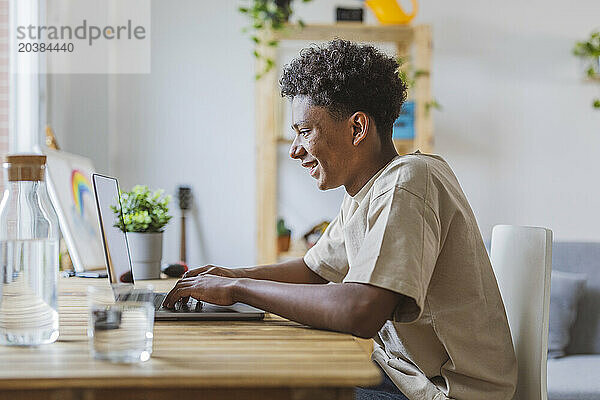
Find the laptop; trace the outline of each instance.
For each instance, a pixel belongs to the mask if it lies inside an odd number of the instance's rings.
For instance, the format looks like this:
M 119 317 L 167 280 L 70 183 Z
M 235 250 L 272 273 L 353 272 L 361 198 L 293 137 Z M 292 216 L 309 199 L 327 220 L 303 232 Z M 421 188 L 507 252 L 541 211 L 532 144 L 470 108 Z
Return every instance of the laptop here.
M 111 285 L 122 284 L 134 284 L 134 277 L 127 238 L 126 234 L 113 225 L 115 217 L 110 205 L 120 205 L 119 190 L 117 178 L 96 174 L 92 174 L 93 185 L 97 208 L 101 235 L 108 275 Z M 187 304 L 177 303 L 175 310 L 162 307 L 162 303 L 167 293 L 154 293 L 155 320 L 259 320 L 264 318 L 264 311 L 242 303 L 236 303 L 230 306 L 220 306 L 205 302 L 199 302 L 191 297 Z

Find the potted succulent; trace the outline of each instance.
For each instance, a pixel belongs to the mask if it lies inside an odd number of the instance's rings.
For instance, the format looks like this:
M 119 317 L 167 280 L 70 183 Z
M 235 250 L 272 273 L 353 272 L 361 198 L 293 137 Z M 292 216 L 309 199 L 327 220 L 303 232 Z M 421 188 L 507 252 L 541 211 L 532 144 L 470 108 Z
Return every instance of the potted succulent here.
M 286 227 L 284 219 L 280 218 L 277 222 L 277 243 L 278 253 L 281 253 L 289 251 L 290 245 L 291 234 L 291 230 Z
M 164 196 L 164 190 L 150 191 L 147 186 L 136 185 L 130 192 L 121 192 L 120 197 L 121 206 L 111 206 L 117 220 L 114 226 L 126 232 L 130 250 L 134 279 L 138 280 L 147 279 L 160 279 L 160 268 L 162 256 L 162 235 L 164 228 L 172 217 L 168 213 L 168 205 L 170 201 L 170 196 Z

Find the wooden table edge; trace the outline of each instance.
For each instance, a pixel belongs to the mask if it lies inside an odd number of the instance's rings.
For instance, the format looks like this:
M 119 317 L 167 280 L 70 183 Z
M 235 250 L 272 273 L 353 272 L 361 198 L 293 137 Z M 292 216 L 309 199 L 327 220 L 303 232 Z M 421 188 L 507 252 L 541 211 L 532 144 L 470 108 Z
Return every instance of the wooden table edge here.
M 368 377 L 358 380 L 354 378 L 338 378 L 334 381 L 330 380 L 319 380 L 312 378 L 294 379 L 291 383 L 290 379 L 273 379 L 267 382 L 250 378 L 243 378 L 227 379 L 210 377 L 212 379 L 192 381 L 189 377 L 175 378 L 163 378 L 159 379 L 147 377 L 135 378 L 115 378 L 111 377 L 99 378 L 80 378 L 76 377 L 68 378 L 15 379 L 6 379 L 0 380 L 0 390 L 45 389 L 59 389 L 76 388 L 99 389 L 136 387 L 170 389 L 168 388 L 187 389 L 210 388 L 214 389 L 237 388 L 288 388 L 292 387 L 305 388 L 319 388 L 323 387 L 338 388 L 352 388 L 356 386 L 361 386 L 365 387 L 378 385 L 382 380 L 382 374 L 374 367 L 372 373 Z M 110 379 L 110 385 L 106 384 Z

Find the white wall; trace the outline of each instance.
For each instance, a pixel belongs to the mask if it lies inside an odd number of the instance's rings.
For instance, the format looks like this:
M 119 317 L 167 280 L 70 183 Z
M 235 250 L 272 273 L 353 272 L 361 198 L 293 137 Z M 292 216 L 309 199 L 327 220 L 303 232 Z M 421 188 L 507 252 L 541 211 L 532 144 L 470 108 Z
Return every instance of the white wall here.
M 445 109 L 435 113 L 435 150 L 451 163 L 472 205 L 485 237 L 497 223 L 549 226 L 559 240 L 600 240 L 600 214 L 596 210 L 599 198 L 600 112 L 591 109 L 591 98 L 600 95 L 600 86 L 583 82 L 578 62 L 570 53 L 573 43 L 597 28 L 600 3 L 596 0 L 579 0 L 576 7 L 570 2 L 551 0 L 493 2 L 422 0 L 416 23 L 432 23 L 434 36 L 433 92 Z M 98 76 L 53 77 L 50 120 L 60 121 L 65 149 L 93 156 L 99 168 L 118 175 L 126 188 L 139 182 L 173 191 L 178 183 L 192 184 L 196 198 L 197 216 L 191 231 L 189 260 L 193 263 L 248 264 L 255 258 L 255 169 L 253 60 L 249 41 L 240 31 L 246 21 L 237 13 L 238 1 L 211 2 L 154 0 L 152 4 L 152 74 L 109 76 L 106 83 Z M 343 193 L 339 190 L 319 194 L 310 178 L 292 160 L 283 162 L 280 172 L 280 210 L 298 234 L 324 217 L 334 217 Z M 307 22 L 332 22 L 336 1 L 315 0 L 308 4 L 297 4 L 298 14 Z M 166 231 L 165 259 L 177 259 L 177 220 Z M 282 147 L 280 157 L 286 157 L 287 149 Z
M 189 0 L 176 2 L 152 1 L 152 73 L 148 75 L 122 75 L 114 77 L 110 102 L 114 137 L 120 146 L 113 146 L 112 166 L 126 188 L 140 182 L 167 189 L 174 194 L 177 184 L 190 184 L 193 188 L 196 205 L 190 226 L 188 246 L 188 261 L 193 264 L 209 262 L 228 264 L 253 263 L 255 256 L 255 225 L 254 196 L 255 176 L 253 101 L 253 61 L 247 39 L 239 33 L 244 22 L 234 2 L 202 2 Z M 166 236 L 165 259 L 178 260 L 179 229 L 176 221 L 170 225 Z M 178 216 L 176 200 L 172 208 Z
M 555 238 L 561 240 L 600 240 L 600 215 L 595 211 L 600 188 L 596 185 L 600 147 L 600 112 L 591 109 L 591 99 L 600 94 L 599 85 L 583 84 L 578 62 L 571 54 L 572 43 L 587 36 L 592 29 L 597 28 L 600 2 L 592 0 L 573 2 L 535 0 L 531 1 L 477 2 L 455 1 L 442 8 L 443 1 L 422 3 L 422 16 L 433 22 L 435 31 L 434 91 L 444 105 L 444 111 L 436 115 L 436 149 L 451 162 L 470 200 L 483 232 L 489 234 L 493 225 L 499 223 L 547 226 L 554 230 Z
M 106 75 L 72 75 L 58 74 L 47 76 L 47 124 L 51 126 L 56 135 L 59 146 L 64 149 L 93 159 L 95 166 L 98 170 L 107 172 L 109 164 L 108 129 L 109 118 L 108 109 L 108 79 Z

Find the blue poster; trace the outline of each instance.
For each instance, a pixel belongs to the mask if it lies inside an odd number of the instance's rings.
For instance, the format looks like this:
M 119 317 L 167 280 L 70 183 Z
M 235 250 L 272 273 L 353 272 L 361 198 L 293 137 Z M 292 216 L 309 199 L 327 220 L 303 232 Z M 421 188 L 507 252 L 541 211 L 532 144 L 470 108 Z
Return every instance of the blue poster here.
M 414 139 L 415 135 L 414 126 L 414 113 L 415 105 L 414 101 L 406 101 L 403 105 L 399 116 L 396 120 L 393 125 L 393 131 L 392 135 L 393 139 Z

